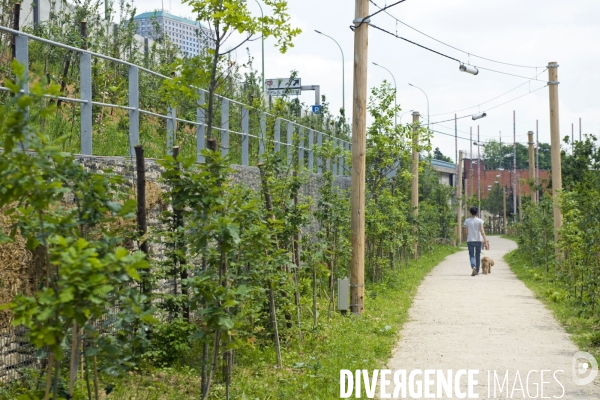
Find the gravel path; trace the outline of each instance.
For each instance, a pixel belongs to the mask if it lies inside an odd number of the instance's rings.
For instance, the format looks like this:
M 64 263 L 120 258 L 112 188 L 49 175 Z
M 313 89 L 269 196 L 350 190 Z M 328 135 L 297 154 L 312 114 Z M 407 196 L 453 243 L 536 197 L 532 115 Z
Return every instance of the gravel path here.
M 550 312 L 510 270 L 501 256 L 517 247 L 514 242 L 498 237 L 490 237 L 491 250 L 483 253 L 496 261 L 491 274 L 472 277 L 466 249 L 448 257 L 426 277 L 419 289 L 409 313 L 409 321 L 404 325 L 399 343 L 387 365 L 390 370 L 407 370 L 407 374 L 414 369 L 456 370 L 464 369 L 479 370 L 479 374 L 474 378 L 480 381 L 474 392 L 484 399 L 490 398 L 542 398 L 540 393 L 536 394 L 536 385 L 540 384 L 540 370 L 550 370 L 544 376 L 544 397 L 568 399 L 600 399 L 600 377 L 587 386 L 575 386 L 572 377 L 572 357 L 578 349 Z M 508 383 L 501 395 L 498 384 L 494 395 L 494 369 L 501 384 L 508 370 Z M 524 389 L 529 386 L 529 394 L 520 390 L 519 382 L 514 383 L 518 370 Z M 565 393 L 561 398 L 562 390 L 552 375 L 557 369 L 556 377 L 565 388 Z M 466 393 L 466 378 L 462 377 L 461 384 L 462 390 Z M 529 385 L 525 382 L 531 370 L 538 370 L 530 374 Z M 488 370 L 492 381 L 488 387 Z M 436 384 L 430 390 L 435 394 Z

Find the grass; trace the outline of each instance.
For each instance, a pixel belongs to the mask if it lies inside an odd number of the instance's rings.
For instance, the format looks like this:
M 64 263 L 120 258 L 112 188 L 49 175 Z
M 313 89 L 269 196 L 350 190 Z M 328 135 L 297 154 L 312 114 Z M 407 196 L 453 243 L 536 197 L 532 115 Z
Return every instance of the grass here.
M 588 309 L 576 303 L 575 299 L 559 284 L 555 283 L 553 272 L 547 274 L 543 268 L 531 267 L 529 257 L 515 250 L 504 257 L 512 270 L 517 276 L 534 294 L 540 300 L 550 309 L 555 317 L 571 336 L 571 338 L 581 351 L 590 352 L 596 359 L 600 359 L 600 320 L 595 313 L 589 313 Z
M 230 397 L 234 399 L 260 400 L 277 399 L 297 399 L 301 398 L 319 400 L 339 398 L 339 379 L 341 369 L 378 369 L 385 365 L 399 339 L 399 332 L 408 317 L 408 312 L 417 289 L 425 276 L 448 255 L 457 252 L 457 247 L 438 247 L 431 253 L 398 272 L 390 273 L 386 283 L 368 286 L 365 302 L 365 311 L 361 317 L 343 316 L 336 312 L 328 321 L 325 301 L 319 305 L 319 325 L 313 329 L 309 295 L 302 299 L 304 312 L 303 343 L 299 341 L 297 334 L 286 337 L 282 347 L 283 369 L 275 369 L 275 354 L 271 348 L 245 348 L 237 352 Z M 188 367 L 181 369 L 165 369 L 128 375 L 120 380 L 111 382 L 115 390 L 106 398 L 121 399 L 177 399 L 198 397 L 200 380 L 197 371 Z M 224 399 L 224 382 L 214 381 L 210 399 Z

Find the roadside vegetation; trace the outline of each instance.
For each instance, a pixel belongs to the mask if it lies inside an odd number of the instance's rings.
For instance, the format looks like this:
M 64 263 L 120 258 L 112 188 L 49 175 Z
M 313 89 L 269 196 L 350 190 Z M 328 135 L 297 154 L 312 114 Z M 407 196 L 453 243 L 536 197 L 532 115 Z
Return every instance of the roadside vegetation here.
M 516 225 L 517 241 L 520 248 L 508 256 L 507 260 L 515 272 L 554 313 L 557 318 L 566 328 L 581 349 L 589 352 L 598 358 L 600 354 L 600 203 L 600 150 L 598 139 L 592 135 L 585 135 L 584 140 L 573 143 L 573 153 L 562 152 L 562 168 L 563 190 L 558 200 L 563 217 L 563 222 L 558 243 L 553 242 L 553 214 L 549 183 L 537 187 L 542 194 L 541 201 L 536 204 L 524 198 L 523 222 Z M 561 256 L 555 258 L 555 248 Z M 564 142 L 570 146 L 567 137 Z
M 318 178 L 319 194 L 314 200 L 301 192 L 310 174 L 296 147 L 289 155 L 268 145 L 260 161 L 258 190 L 231 181 L 231 164 L 238 163 L 240 146 L 234 140 L 228 158 L 211 149 L 204 150 L 205 163 L 195 164 L 194 132 L 181 123 L 176 138 L 182 152 L 174 158 L 164 144 L 166 127 L 158 120 L 141 121 L 142 143 L 147 155 L 159 158 L 161 169 L 160 221 L 145 234 L 139 227 L 138 192 L 116 172 L 87 170 L 73 158 L 79 147 L 77 105 L 57 102 L 56 95 L 77 96 L 78 74 L 74 54 L 31 43 L 29 72 L 16 62 L 2 68 L 2 82 L 11 92 L 1 94 L 0 127 L 0 251 L 3 273 L 0 284 L 0 327 L 27 327 L 27 340 L 36 348 L 39 368 L 19 371 L 19 378 L 0 385 L 0 399 L 97 398 L 290 398 L 301 392 L 312 398 L 332 398 L 338 392 L 339 368 L 379 366 L 390 354 L 413 294 L 424 275 L 453 249 L 434 244 L 451 241 L 456 221 L 451 207 L 452 189 L 442 184 L 424 157 L 420 163 L 420 214 L 416 219 L 410 206 L 411 181 L 410 160 L 415 135 L 419 137 L 418 153 L 430 152 L 429 132 L 417 125 L 395 126 L 394 89 L 386 82 L 372 89 L 368 109 L 374 122 L 369 128 L 367 161 L 366 314 L 361 318 L 343 317 L 336 311 L 336 279 L 349 276 L 350 242 L 349 193 L 338 186 L 330 167 L 333 159 L 350 156 L 326 141 L 316 150 L 326 169 Z M 146 108 L 159 112 L 176 101 L 180 117 L 194 119 L 198 92 L 182 90 L 177 80 L 185 76 L 200 87 L 213 86 L 214 92 L 345 139 L 349 134 L 343 111 L 335 118 L 324 102 L 323 115 L 302 114 L 303 105 L 286 97 L 265 105 L 256 72 L 240 75 L 224 53 L 216 59 L 209 54 L 179 60 L 166 45 L 143 57 L 132 38 L 131 19 L 121 19 L 123 36 L 94 36 L 87 45 L 96 51 L 112 51 L 134 62 L 146 62 L 167 75 L 176 72 L 174 81 L 139 80 L 151 97 L 140 97 Z M 128 155 L 126 114 L 95 107 L 94 154 Z M 79 45 L 78 20 L 97 21 L 98 3 L 86 3 L 40 27 L 35 34 Z M 95 100 L 122 104 L 127 71 L 118 65 L 98 60 L 93 66 Z M 216 66 L 220 78 L 215 82 L 205 71 L 206 64 Z M 257 140 L 250 149 L 256 164 L 259 160 Z M 23 262 L 17 265 L 6 260 L 23 253 Z M 197 1 L 196 8 L 209 7 L 208 2 Z M 266 136 L 273 135 L 273 124 L 268 123 Z M 255 117 L 250 133 L 260 129 Z M 19 279 L 26 270 L 31 280 Z M 19 90 L 29 84 L 30 93 Z

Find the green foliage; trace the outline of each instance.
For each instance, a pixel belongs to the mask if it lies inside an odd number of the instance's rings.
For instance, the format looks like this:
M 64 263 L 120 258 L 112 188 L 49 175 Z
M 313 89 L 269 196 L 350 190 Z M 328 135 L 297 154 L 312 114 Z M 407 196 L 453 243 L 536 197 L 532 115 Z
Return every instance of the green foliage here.
M 513 271 L 533 292 L 553 313 L 556 318 L 565 328 L 581 351 L 589 352 L 597 358 L 600 357 L 600 319 L 597 313 L 590 313 L 589 308 L 583 305 L 579 298 L 579 294 L 574 293 L 552 270 L 548 272 L 531 264 L 529 256 L 520 249 L 506 255 L 505 259 Z
M 132 253 L 121 247 L 125 239 L 111 234 L 110 224 L 118 219 L 124 220 L 132 217 L 135 202 L 125 201 L 120 177 L 108 173 L 100 174 L 86 171 L 71 155 L 61 152 L 56 142 L 49 139 L 35 123 L 52 111 L 52 107 L 41 105 L 46 94 L 56 95 L 56 88 L 51 86 L 47 89 L 44 81 L 37 79 L 30 86 L 31 95 L 21 92 L 20 88 L 27 84 L 29 77 L 15 60 L 13 64 L 16 82 L 6 82 L 13 95 L 0 112 L 0 136 L 4 150 L 0 157 L 0 206 L 9 207 L 5 215 L 10 219 L 10 235 L 1 237 L 3 242 L 11 241 L 18 235 L 27 239 L 27 246 L 31 251 L 40 248 L 44 254 L 46 278 L 43 289 L 32 296 L 20 294 L 10 303 L 1 307 L 10 310 L 14 316 L 13 324 L 27 326 L 29 340 L 36 347 L 52 354 L 57 362 L 61 361 L 66 340 L 72 336 L 72 344 L 77 351 L 79 334 L 83 336 L 96 354 L 110 352 L 97 347 L 106 340 L 98 341 L 98 330 L 93 324 L 117 302 L 121 304 L 121 318 L 128 314 L 135 317 L 138 328 L 150 323 L 155 319 L 143 308 L 133 284 L 139 279 L 141 271 L 147 266 L 144 254 L 137 252 Z M 131 353 L 101 360 L 109 367 L 124 363 Z M 131 343 L 138 343 L 130 332 Z M 55 391 L 59 381 L 54 381 Z
M 178 365 L 188 355 L 192 348 L 193 336 L 198 332 L 198 327 L 182 318 L 177 318 L 157 324 L 152 333 L 152 341 L 151 345 L 144 355 L 144 357 L 150 360 L 153 364 L 158 366 L 171 365 Z
M 569 305 L 580 319 L 589 319 L 593 327 L 600 316 L 600 266 L 599 262 L 600 246 L 600 207 L 597 200 L 600 193 L 600 177 L 598 173 L 598 163 L 600 153 L 596 138 L 591 135 L 586 135 L 585 141 L 574 143 L 572 154 L 562 153 L 562 160 L 564 188 L 558 197 L 552 200 L 547 189 L 539 204 L 527 204 L 524 209 L 523 223 L 518 226 L 519 256 L 528 261 L 529 266 L 533 271 L 533 280 L 552 284 L 544 294 L 547 299 L 561 306 Z M 558 243 L 553 243 L 553 200 L 558 203 L 564 221 L 559 232 L 560 238 Z M 560 257 L 554 258 L 555 245 L 560 253 Z M 590 329 L 586 322 L 586 329 Z
M 354 349 L 330 362 L 322 357 L 322 343 L 349 327 L 348 322 L 334 312 L 335 279 L 349 276 L 351 230 L 348 193 L 337 186 L 338 179 L 326 165 L 347 154 L 327 139 L 317 151 L 325 164 L 322 176 L 312 178 L 300 161 L 298 149 L 302 137 L 295 135 L 292 156 L 267 150 L 261 157 L 259 192 L 232 181 L 231 176 L 236 173 L 219 151 L 204 150 L 205 163 L 195 164 L 195 154 L 184 154 L 159 161 L 163 169 L 161 180 L 166 188 L 161 226 L 141 239 L 130 225 L 119 232 L 110 226 L 133 218 L 134 205 L 121 177 L 111 173 L 95 174 L 84 169 L 53 140 L 42 134 L 37 122 L 56 109 L 38 106 L 45 92 L 32 84 L 32 96 L 18 93 L 23 81 L 11 86 L 15 94 L 2 116 L 5 151 L 0 159 L 0 205 L 19 203 L 9 214 L 14 222 L 9 240 L 17 234 L 27 238 L 30 249 L 41 247 L 47 254 L 48 278 L 45 287 L 33 296 L 19 296 L 10 304 L 16 323 L 29 327 L 32 342 L 39 348 L 47 348 L 59 360 L 65 360 L 68 349 L 77 355 L 79 337 L 86 343 L 85 357 L 96 357 L 105 382 L 123 382 L 113 377 L 127 369 L 144 373 L 159 368 L 198 369 L 194 396 L 221 396 L 224 390 L 261 396 L 260 387 L 249 387 L 243 382 L 254 362 L 261 376 L 274 364 L 292 365 L 301 375 L 302 389 L 309 395 L 315 394 L 304 385 L 314 379 L 329 380 L 329 371 L 353 358 Z M 418 127 L 394 125 L 393 90 L 386 84 L 374 90 L 369 109 L 376 122 L 369 128 L 367 190 L 367 276 L 370 282 L 366 300 L 385 310 L 386 323 L 366 319 L 354 328 L 376 341 L 368 357 L 373 364 L 387 354 L 405 314 L 390 316 L 383 300 L 392 286 L 407 307 L 411 294 L 437 254 L 434 244 L 437 238 L 451 238 L 454 218 L 451 209 L 452 189 L 444 185 L 425 159 L 419 163 L 421 201 L 419 219 L 415 221 L 409 200 L 411 173 L 408 169 L 414 134 L 421 137 L 417 151 L 430 150 L 429 133 Z M 163 86 L 164 94 L 181 104 L 195 103 L 195 93 L 174 86 Z M 131 249 L 134 240 L 148 240 L 157 251 L 147 266 L 144 255 Z M 407 264 L 415 241 L 419 241 L 422 259 L 418 267 L 400 268 L 402 257 Z M 319 184 L 319 201 L 315 203 L 301 189 L 315 178 Z M 202 75 L 194 72 L 194 63 L 177 64 L 184 75 L 202 81 Z M 349 134 L 343 119 L 332 121 L 338 138 Z M 282 101 L 275 104 L 280 114 L 290 111 Z M 298 346 L 315 349 L 312 355 L 301 354 Z M 312 124 L 331 125 L 331 119 L 314 120 Z M 27 145 L 36 155 L 22 151 L 27 131 Z M 56 379 L 53 386 L 57 392 L 61 381 Z M 310 225 L 314 235 L 303 232 Z M 319 316 L 327 309 L 327 321 Z M 17 77 L 24 73 L 16 66 Z
M 434 151 L 433 158 L 433 159 L 449 162 L 451 162 L 452 164 L 453 160 L 449 157 L 444 155 L 439 148 L 440 147 L 436 147 Z
M 514 145 L 511 143 L 500 143 L 494 140 L 490 140 L 485 143 L 483 157 L 486 168 L 490 170 L 502 169 L 512 170 L 514 161 Z M 542 170 L 549 170 L 551 166 L 550 151 L 550 144 L 546 143 L 539 143 L 539 168 Z M 529 169 L 528 147 L 520 143 L 516 143 L 517 163 L 517 169 Z
M 422 279 L 444 258 L 457 251 L 457 247 L 436 247 L 432 252 L 415 261 L 411 261 L 407 267 L 387 273 L 383 282 L 366 286 L 365 311 L 361 318 L 353 318 L 334 312 L 329 320 L 322 320 L 316 328 L 304 330 L 303 342 L 296 336 L 288 337 L 285 344 L 286 351 L 282 354 L 285 367 L 281 370 L 274 368 L 274 351 L 272 347 L 257 344 L 240 348 L 236 353 L 236 376 L 230 389 L 230 397 L 237 399 L 297 398 L 322 399 L 339 398 L 339 369 L 378 369 L 388 360 L 397 344 L 398 334 L 408 317 L 408 311 Z M 153 398 L 178 399 L 185 393 L 193 394 L 198 382 L 194 378 L 195 374 L 183 370 L 166 370 L 162 369 L 142 376 L 137 375 L 127 376 L 116 384 L 115 395 L 120 397 Z M 216 381 L 211 396 L 225 398 L 225 385 L 223 381 Z M 324 296 L 319 296 L 317 311 L 321 316 L 327 313 L 329 302 Z M 303 326 L 310 326 L 313 316 L 309 313 L 304 313 Z M 305 296 L 302 300 L 303 308 L 310 309 L 311 298 Z M 359 347 L 354 343 L 365 343 Z

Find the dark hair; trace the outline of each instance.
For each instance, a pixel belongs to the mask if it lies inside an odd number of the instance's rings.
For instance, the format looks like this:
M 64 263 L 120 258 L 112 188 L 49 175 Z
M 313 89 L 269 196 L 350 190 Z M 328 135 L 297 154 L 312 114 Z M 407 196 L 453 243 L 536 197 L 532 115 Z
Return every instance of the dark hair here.
M 473 207 L 470 208 L 470 211 L 471 215 L 477 215 L 479 210 L 478 208 L 473 206 Z

